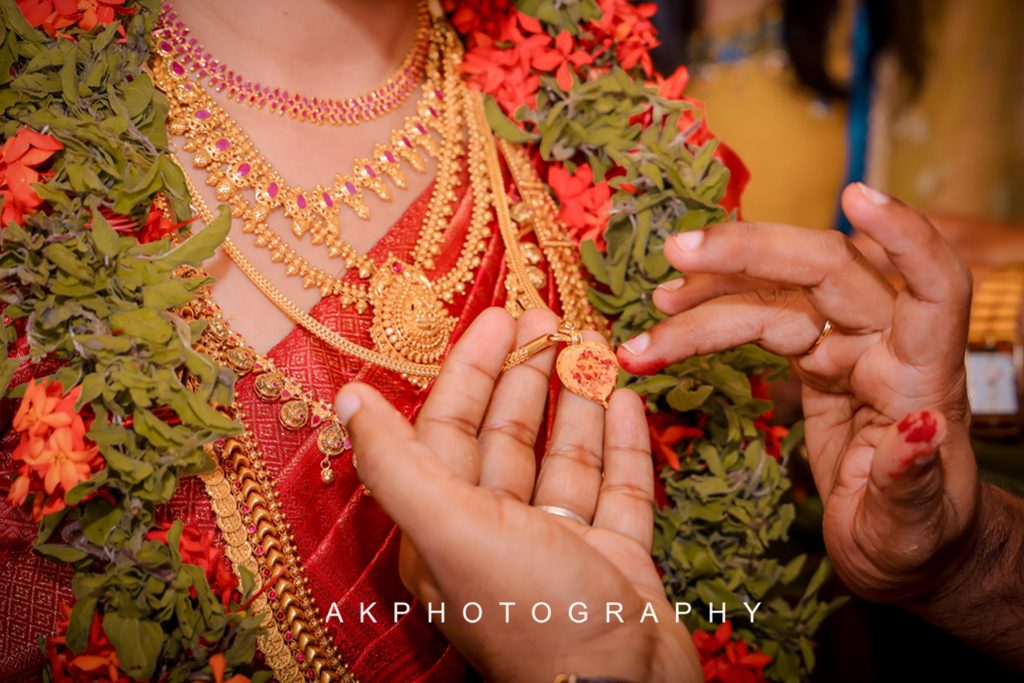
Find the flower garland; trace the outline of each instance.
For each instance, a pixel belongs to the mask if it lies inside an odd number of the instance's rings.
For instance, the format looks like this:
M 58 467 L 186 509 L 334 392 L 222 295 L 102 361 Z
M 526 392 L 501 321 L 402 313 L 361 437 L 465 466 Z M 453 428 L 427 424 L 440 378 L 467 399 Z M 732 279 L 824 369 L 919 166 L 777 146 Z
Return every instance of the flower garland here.
M 659 43 L 650 20 L 656 7 L 619 0 L 447 0 L 453 23 L 468 44 L 464 68 L 471 86 L 488 93 L 491 127 L 509 140 L 530 146 L 538 169 L 561 204 L 561 218 L 581 245 L 583 260 L 595 282 L 588 295 L 595 308 L 612 319 L 612 342 L 622 343 L 665 317 L 651 304 L 651 292 L 674 275 L 661 252 L 668 235 L 724 221 L 736 207 L 748 173 L 732 152 L 712 136 L 698 104 L 681 97 L 688 78 L 684 68 L 664 79 L 654 72 L 649 51 Z M 786 459 L 801 436 L 771 424 L 764 379 L 785 372 L 785 362 L 752 345 L 724 353 L 687 359 L 648 377 L 625 377 L 624 382 L 647 399 L 655 460 L 661 466 L 654 551 L 670 598 L 694 605 L 685 619 L 699 647 L 707 681 L 801 680 L 814 668 L 813 632 L 842 601 L 820 602 L 816 593 L 830 570 L 826 559 L 811 571 L 804 555 L 778 560 L 795 512 L 787 496 Z M 709 620 L 709 606 L 743 614 L 742 603 L 759 604 L 756 622 L 717 625 Z
M 231 401 L 232 376 L 190 348 L 199 331 L 173 314 L 206 280 L 169 278 L 180 264 L 201 265 L 228 232 L 226 217 L 173 248 L 164 236 L 180 228 L 156 206 L 157 195 L 168 197 L 178 215 L 187 215 L 187 197 L 181 172 L 166 154 L 166 102 L 144 71 L 157 4 L 83 0 L 23 0 L 0 4 L 4 20 L 0 43 L 0 131 L 6 139 L 0 151 L 0 194 L 3 200 L 0 264 L 5 319 L 1 338 L 13 356 L 0 362 L 0 384 L 7 397 L 20 400 L 10 425 L 20 439 L 12 455 L 18 468 L 7 497 L 13 505 L 29 504 L 39 529 L 35 550 L 73 568 L 74 603 L 63 610 L 56 634 L 45 640 L 46 676 L 53 681 L 208 680 L 242 683 L 270 678 L 254 661 L 259 619 L 247 610 L 253 583 L 244 576 L 240 586 L 212 536 L 180 523 L 160 523 L 157 509 L 171 499 L 182 478 L 208 470 L 213 465 L 202 444 L 237 432 L 238 427 L 210 406 Z
M 49 680 L 264 681 L 254 643 L 259 621 L 246 609 L 254 597 L 250 576 L 236 582 L 213 538 L 180 523 L 161 524 L 157 510 L 171 499 L 182 478 L 208 471 L 213 466 L 202 445 L 239 431 L 212 406 L 231 402 L 233 375 L 191 349 L 201 323 L 187 324 L 173 313 L 210 280 L 168 277 L 181 265 L 200 265 L 222 241 L 231 224 L 226 214 L 174 248 L 167 236 L 183 228 L 159 208 L 163 196 L 177 218 L 189 215 L 182 173 L 167 155 L 166 102 L 146 73 L 156 0 L 20 0 L 0 4 L 4 22 L 0 35 L 0 196 L 3 200 L 0 263 L 5 319 L 0 334 L 12 357 L 0 360 L 0 384 L 5 396 L 20 401 L 10 426 L 20 435 L 9 501 L 30 506 L 39 527 L 36 551 L 74 568 L 74 601 L 45 645 Z M 488 115 L 498 134 L 531 147 L 596 282 L 590 300 L 613 319 L 612 336 L 619 342 L 660 319 L 650 302 L 652 288 L 671 275 L 660 249 L 667 234 L 720 222 L 737 203 L 746 173 L 727 149 L 714 141 L 695 105 L 679 98 L 686 81 L 684 70 L 665 80 L 653 73 L 649 51 L 656 43 L 649 5 L 634 6 L 623 0 L 445 1 L 468 46 L 464 70 L 471 84 L 489 94 Z M 780 501 L 788 485 L 783 464 L 796 435 L 781 441 L 764 420 L 771 404 L 751 393 L 761 375 L 779 370 L 778 360 L 752 347 L 691 360 L 629 384 L 647 398 L 657 457 L 665 464 L 655 551 L 672 598 L 699 604 L 764 601 L 756 626 L 702 633 L 712 625 L 695 610 L 689 618 L 709 680 L 798 679 L 814 665 L 810 635 L 833 606 L 814 598 L 826 570 L 823 564 L 797 603 L 781 598 L 781 589 L 802 576 L 803 556 L 783 564 L 765 557 L 770 545 L 784 538 L 794 512 Z

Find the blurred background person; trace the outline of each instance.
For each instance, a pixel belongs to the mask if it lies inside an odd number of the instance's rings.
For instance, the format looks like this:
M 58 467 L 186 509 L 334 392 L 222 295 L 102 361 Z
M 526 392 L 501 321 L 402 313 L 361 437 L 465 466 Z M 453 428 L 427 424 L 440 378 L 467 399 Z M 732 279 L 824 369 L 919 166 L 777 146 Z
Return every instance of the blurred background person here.
M 691 73 L 687 94 L 704 102 L 714 130 L 736 150 L 752 172 L 744 197 L 745 218 L 849 230 L 838 209 L 839 190 L 848 182 L 862 180 L 926 212 L 979 274 L 999 265 L 1024 261 L 1024 233 L 1015 229 L 1024 217 L 1024 45 L 1016 38 L 1024 21 L 1024 4 L 1010 0 L 949 1 L 935 0 L 659 0 L 655 18 L 663 44 L 655 54 L 663 73 L 685 64 Z

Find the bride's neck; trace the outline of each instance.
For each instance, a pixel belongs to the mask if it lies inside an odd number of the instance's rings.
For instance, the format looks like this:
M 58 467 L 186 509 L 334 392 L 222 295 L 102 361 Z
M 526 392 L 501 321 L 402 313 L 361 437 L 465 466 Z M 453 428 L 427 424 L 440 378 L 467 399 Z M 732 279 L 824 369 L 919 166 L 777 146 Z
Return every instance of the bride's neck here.
M 417 0 L 299 0 L 260 2 L 248 0 L 170 0 L 174 9 L 196 39 L 219 60 L 252 80 L 314 95 L 341 96 L 358 94 L 373 87 L 386 78 L 401 63 L 415 36 L 417 25 Z

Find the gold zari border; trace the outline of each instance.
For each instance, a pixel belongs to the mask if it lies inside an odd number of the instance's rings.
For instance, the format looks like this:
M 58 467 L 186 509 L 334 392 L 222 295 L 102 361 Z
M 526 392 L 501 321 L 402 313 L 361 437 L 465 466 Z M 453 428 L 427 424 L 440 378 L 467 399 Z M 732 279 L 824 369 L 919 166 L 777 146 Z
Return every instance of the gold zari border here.
M 237 400 L 230 405 L 218 407 L 225 415 L 243 424 L 242 434 L 207 445 L 207 449 L 218 464 L 215 471 L 202 477 L 226 546 L 226 553 L 239 577 L 243 566 L 253 575 L 258 596 L 251 605 L 255 613 L 263 615 L 266 628 L 258 640 L 259 648 L 276 679 L 284 683 L 356 683 L 356 679 L 341 660 L 336 647 L 324 626 L 291 536 L 290 528 L 278 503 L 272 476 L 265 467 L 255 437 L 247 427 L 243 408 Z M 203 288 L 191 304 L 178 311 L 184 319 L 205 319 L 207 326 L 195 347 L 220 365 L 231 365 L 242 375 L 249 371 L 231 363 L 227 356 L 230 351 L 243 348 L 253 356 L 252 370 L 261 366 L 262 357 L 244 346 L 244 341 L 220 318 L 219 309 L 209 296 L 208 288 Z M 183 269 L 178 275 L 200 274 L 195 269 Z

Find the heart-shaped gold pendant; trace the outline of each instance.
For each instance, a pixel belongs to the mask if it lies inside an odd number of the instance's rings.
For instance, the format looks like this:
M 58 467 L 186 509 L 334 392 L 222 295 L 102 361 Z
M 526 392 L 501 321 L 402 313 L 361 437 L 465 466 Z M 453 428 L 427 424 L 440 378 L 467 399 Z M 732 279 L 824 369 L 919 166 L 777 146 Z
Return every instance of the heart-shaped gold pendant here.
M 564 387 L 578 395 L 597 402 L 606 407 L 609 398 L 616 385 L 619 367 L 615 354 L 606 344 L 594 341 L 583 341 L 566 347 L 558 354 L 556 366 L 557 373 Z

